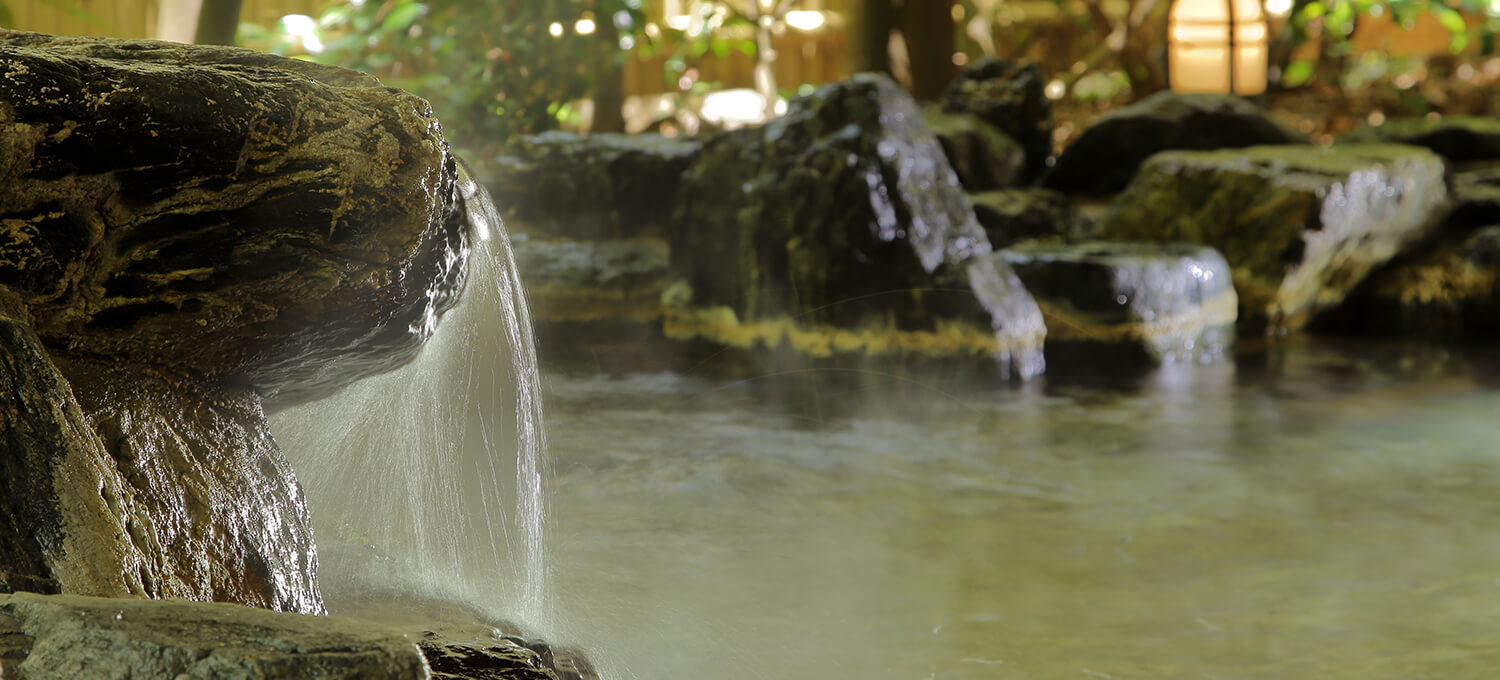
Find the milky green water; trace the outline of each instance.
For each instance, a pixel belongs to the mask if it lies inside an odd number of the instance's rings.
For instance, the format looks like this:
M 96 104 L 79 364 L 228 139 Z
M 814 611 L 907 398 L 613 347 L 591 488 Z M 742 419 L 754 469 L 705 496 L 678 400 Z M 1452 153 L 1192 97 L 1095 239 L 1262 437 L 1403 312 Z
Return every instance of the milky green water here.
M 947 376 L 796 372 L 739 382 L 673 374 L 595 376 L 586 367 L 545 377 L 554 475 L 553 570 L 566 642 L 578 642 L 611 677 L 653 679 L 1071 679 L 1494 678 L 1500 673 L 1500 396 L 1494 353 L 1457 357 L 1437 348 L 1303 344 L 1234 365 L 1166 372 L 1121 387 L 1050 383 L 1000 390 Z

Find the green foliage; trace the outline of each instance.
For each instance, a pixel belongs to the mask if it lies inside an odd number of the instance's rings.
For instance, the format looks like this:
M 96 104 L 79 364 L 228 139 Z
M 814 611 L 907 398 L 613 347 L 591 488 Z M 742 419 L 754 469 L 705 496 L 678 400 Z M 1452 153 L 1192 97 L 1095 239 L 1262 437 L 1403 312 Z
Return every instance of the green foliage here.
M 1495 36 L 1500 33 L 1500 4 L 1484 0 L 1302 0 L 1297 3 L 1290 26 L 1294 39 L 1300 42 L 1309 36 L 1309 27 L 1315 23 L 1321 24 L 1324 40 L 1332 43 L 1331 50 L 1336 53 L 1347 52 L 1346 39 L 1351 36 L 1360 17 L 1365 16 L 1378 18 L 1387 14 L 1402 28 L 1410 30 L 1422 13 L 1431 14 L 1451 35 L 1449 46 L 1451 52 L 1457 54 L 1477 42 L 1483 55 L 1493 54 L 1495 50 Z M 1469 17 L 1476 19 L 1471 26 Z
M 599 59 L 623 58 L 622 46 L 633 45 L 614 36 L 633 36 L 644 23 L 638 0 L 343 0 L 331 3 L 310 26 L 305 20 L 286 21 L 269 29 L 252 26 L 242 28 L 242 41 L 278 53 L 290 53 L 320 62 L 353 68 L 377 75 L 384 83 L 414 92 L 432 103 L 450 138 L 464 147 L 498 146 L 514 135 L 552 129 L 573 113 L 568 103 L 588 93 Z M 595 30 L 582 36 L 577 28 L 581 19 L 594 22 Z

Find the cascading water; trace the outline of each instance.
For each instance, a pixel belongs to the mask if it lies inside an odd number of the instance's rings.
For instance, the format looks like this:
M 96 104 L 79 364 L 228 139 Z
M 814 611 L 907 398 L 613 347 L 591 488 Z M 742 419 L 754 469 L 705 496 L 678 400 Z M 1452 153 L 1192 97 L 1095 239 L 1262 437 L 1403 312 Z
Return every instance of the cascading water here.
M 545 464 L 539 377 L 529 314 L 508 239 L 486 190 L 461 170 L 460 191 L 473 234 L 465 296 L 438 326 L 412 330 L 432 334 L 415 361 L 397 371 L 363 380 L 332 397 L 278 413 L 271 418 L 273 432 L 298 473 L 313 512 L 320 553 L 322 585 L 336 614 L 339 602 L 386 594 L 459 600 L 498 616 L 514 618 L 538 634 L 551 629 L 545 535 L 547 513 L 542 484 Z M 508 498 L 514 498 L 514 515 L 505 510 Z

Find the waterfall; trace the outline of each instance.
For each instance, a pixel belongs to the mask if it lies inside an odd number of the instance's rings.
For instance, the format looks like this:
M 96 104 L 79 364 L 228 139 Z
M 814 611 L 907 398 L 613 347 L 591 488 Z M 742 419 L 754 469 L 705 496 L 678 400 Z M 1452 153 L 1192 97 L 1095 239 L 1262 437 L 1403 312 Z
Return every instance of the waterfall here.
M 339 601 L 391 595 L 455 599 L 524 623 L 531 632 L 544 633 L 552 627 L 545 538 L 547 514 L 543 485 L 545 467 L 539 375 L 529 314 L 507 234 L 485 188 L 461 171 L 460 190 L 473 234 L 465 296 L 448 312 L 414 361 L 396 371 L 363 380 L 329 398 L 272 415 L 272 431 L 298 473 L 312 510 L 321 561 L 321 581 L 335 614 Z

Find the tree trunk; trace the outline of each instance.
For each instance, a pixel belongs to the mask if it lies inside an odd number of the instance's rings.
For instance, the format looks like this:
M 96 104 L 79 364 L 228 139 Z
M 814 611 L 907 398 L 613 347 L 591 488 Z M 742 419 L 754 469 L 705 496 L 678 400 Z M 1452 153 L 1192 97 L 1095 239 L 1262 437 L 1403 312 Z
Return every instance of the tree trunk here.
M 912 95 L 920 101 L 931 101 L 940 97 L 956 73 L 956 67 L 951 59 L 955 48 L 956 25 L 952 13 L 952 2 L 940 0 L 906 0 L 900 19 L 900 30 L 905 37 L 909 57 Z
M 242 0 L 202 0 L 194 42 L 200 44 L 234 45 L 241 10 Z
M 891 73 L 891 63 L 888 49 L 891 34 L 896 25 L 897 13 L 891 0 L 851 0 L 849 7 L 848 63 L 851 73 L 872 72 Z
M 619 47 L 619 30 L 608 13 L 601 13 L 599 17 L 597 43 L 593 48 L 593 57 L 595 80 L 592 97 L 593 103 L 593 113 L 589 130 L 593 132 L 626 132 L 626 122 L 623 115 L 624 94 L 624 72 Z

